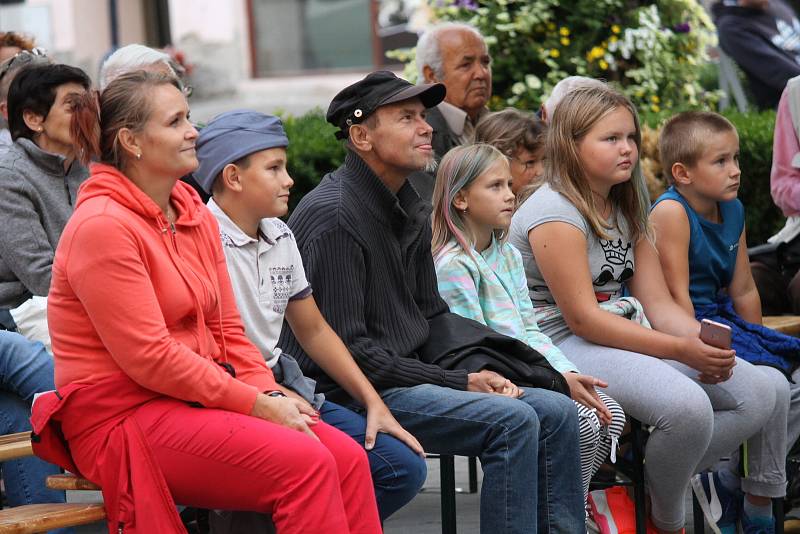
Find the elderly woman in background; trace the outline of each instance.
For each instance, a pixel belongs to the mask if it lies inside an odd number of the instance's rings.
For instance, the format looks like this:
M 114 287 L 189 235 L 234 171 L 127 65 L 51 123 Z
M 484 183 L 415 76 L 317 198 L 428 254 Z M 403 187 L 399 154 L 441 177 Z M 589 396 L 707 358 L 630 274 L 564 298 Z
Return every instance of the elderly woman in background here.
M 150 48 L 140 44 L 131 44 L 118 49 L 105 59 L 100 69 L 98 85 L 101 91 L 105 89 L 109 83 L 121 75 L 139 70 L 163 73 L 175 77 L 179 82 L 181 90 L 188 99 L 192 93 L 192 88 L 185 81 L 184 77 L 185 71 L 170 55 L 163 51 Z M 181 180 L 192 186 L 205 204 L 209 200 L 210 196 L 195 180 L 191 173 L 181 177 Z
M 4 230 L 0 234 L 0 308 L 10 310 L 19 332 L 30 339 L 43 342 L 49 349 L 50 343 L 46 319 L 46 297 L 49 291 L 54 253 L 64 227 L 72 213 L 79 185 L 88 177 L 88 171 L 77 159 L 70 130 L 70 122 L 74 102 L 88 91 L 90 84 L 89 77 L 78 68 L 61 64 L 43 64 L 23 68 L 15 76 L 8 93 L 8 118 L 13 144 L 9 150 L 0 160 L 0 224 Z

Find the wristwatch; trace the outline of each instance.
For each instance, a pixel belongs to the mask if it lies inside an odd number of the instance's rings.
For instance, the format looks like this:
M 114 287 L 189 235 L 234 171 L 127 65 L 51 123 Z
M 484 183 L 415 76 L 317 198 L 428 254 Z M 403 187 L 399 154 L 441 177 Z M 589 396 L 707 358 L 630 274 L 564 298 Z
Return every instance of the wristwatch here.
M 279 390 L 275 390 L 268 393 L 267 392 L 267 396 L 272 397 L 286 397 L 286 396 L 283 392 Z

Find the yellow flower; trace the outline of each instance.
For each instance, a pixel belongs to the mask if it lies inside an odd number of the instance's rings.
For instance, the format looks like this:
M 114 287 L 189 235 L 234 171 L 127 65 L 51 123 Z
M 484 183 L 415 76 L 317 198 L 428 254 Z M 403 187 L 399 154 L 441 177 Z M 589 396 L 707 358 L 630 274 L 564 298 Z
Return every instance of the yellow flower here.
M 551 31 L 554 30 L 555 30 L 556 26 L 553 22 L 548 22 L 546 25 L 547 29 Z
M 650 98 L 653 103 L 656 104 L 660 103 L 660 99 L 659 96 L 655 95 L 652 95 Z
M 613 35 L 609 38 L 609 42 L 612 44 L 616 43 L 618 40 L 619 39 L 615 36 Z
M 595 45 L 587 54 L 587 58 L 589 61 L 593 61 L 604 56 L 606 51 L 601 47 Z
M 606 70 L 608 69 L 609 65 L 604 59 L 601 59 L 598 63 L 601 69 Z
M 639 89 L 639 90 L 636 91 L 635 95 L 640 98 L 645 94 L 644 90 Z
M 560 35 L 566 37 L 570 35 L 570 33 L 569 29 L 565 27 L 561 27 L 559 31 Z
M 560 40 L 560 43 L 564 46 L 568 46 L 570 43 L 570 39 L 566 37 L 562 37 Z
M 650 108 L 653 112 L 657 113 L 662 109 L 656 104 L 652 104 L 650 107 Z
M 611 26 L 611 29 L 612 33 L 616 34 L 620 34 L 621 33 L 621 29 L 619 25 L 615 24 Z
M 549 55 L 554 58 L 558 58 L 560 55 L 560 54 L 559 50 L 555 49 L 551 49 L 549 52 Z

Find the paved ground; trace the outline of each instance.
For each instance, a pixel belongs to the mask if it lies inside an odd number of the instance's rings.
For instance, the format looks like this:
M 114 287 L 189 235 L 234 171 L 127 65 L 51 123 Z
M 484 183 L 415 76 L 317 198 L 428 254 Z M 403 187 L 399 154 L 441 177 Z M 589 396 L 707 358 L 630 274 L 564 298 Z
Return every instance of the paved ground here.
M 399 511 L 385 523 L 385 534 L 441 534 L 439 477 L 438 460 L 428 460 L 429 473 L 427 481 L 421 493 L 408 505 Z M 479 532 L 479 499 L 477 494 L 457 493 L 457 525 L 459 534 L 471 534 Z M 466 490 L 468 486 L 467 463 L 466 458 L 456 458 L 456 487 Z M 92 492 L 69 492 L 68 500 L 97 502 L 99 495 Z M 102 524 L 77 528 L 77 534 L 105 534 L 106 530 Z M 686 534 L 693 534 L 691 513 L 692 505 L 687 494 L 686 508 L 687 512 Z

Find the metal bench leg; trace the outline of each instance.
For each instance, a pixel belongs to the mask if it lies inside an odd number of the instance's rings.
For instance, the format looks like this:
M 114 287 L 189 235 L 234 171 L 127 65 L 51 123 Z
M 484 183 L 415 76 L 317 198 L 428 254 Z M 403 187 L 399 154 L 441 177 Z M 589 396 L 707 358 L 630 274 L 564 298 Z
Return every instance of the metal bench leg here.
M 631 418 L 633 470 L 634 496 L 636 528 L 636 534 L 646 534 L 646 504 L 644 474 L 644 459 L 643 432 L 640 421 Z
M 440 460 L 441 507 L 442 523 L 442 534 L 456 534 L 456 510 L 455 487 L 455 469 L 453 456 L 441 455 Z
M 693 514 L 693 520 L 694 534 L 703 534 L 705 529 L 705 524 L 703 511 L 697 498 L 692 490 Z
M 477 493 L 478 489 L 477 472 L 477 457 L 468 457 L 468 472 L 469 478 L 468 493 L 472 494 Z
M 773 515 L 775 519 L 775 534 L 784 534 L 784 498 L 772 498 Z

